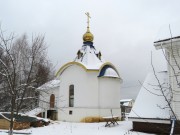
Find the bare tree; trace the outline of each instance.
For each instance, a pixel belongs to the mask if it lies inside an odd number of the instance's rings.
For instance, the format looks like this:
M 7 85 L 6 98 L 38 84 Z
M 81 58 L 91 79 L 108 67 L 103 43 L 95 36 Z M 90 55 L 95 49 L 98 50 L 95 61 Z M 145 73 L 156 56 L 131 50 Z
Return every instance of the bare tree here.
M 154 42 L 154 47 L 155 45 L 156 49 L 161 49 L 165 59 L 167 63 L 167 67 L 168 71 L 167 72 L 167 76 L 162 74 L 162 76 L 159 74 L 163 73 L 157 73 L 155 67 L 153 63 L 152 54 L 151 55 L 151 64 L 153 71 L 153 79 L 151 75 L 151 77 L 153 81 L 149 83 L 145 82 L 142 90 L 146 90 L 147 91 L 151 94 L 158 99 L 159 99 L 157 103 L 155 103 L 157 108 L 163 112 L 164 111 L 169 116 L 169 120 L 171 123 L 171 127 L 164 129 L 161 125 L 157 124 L 156 123 L 156 128 L 161 130 L 161 134 L 163 132 L 168 133 L 171 135 L 178 133 L 179 135 L 180 127 L 180 112 L 179 108 L 180 104 L 180 36 L 176 37 L 173 37 L 171 31 L 170 27 L 169 26 L 171 38 L 161 40 Z M 141 119 L 141 117 L 136 111 L 132 110 L 132 111 L 135 115 Z M 148 123 L 152 123 L 149 121 L 144 121 Z M 164 118 L 160 116 L 159 116 L 159 118 Z M 167 113 L 170 112 L 169 114 Z
M 169 83 L 168 87 L 164 89 L 163 86 L 160 82 L 155 70 L 154 66 L 152 62 L 152 55 L 151 58 L 151 63 L 155 77 L 158 83 L 158 90 L 160 90 L 163 97 L 167 104 L 166 108 L 169 108 L 171 113 L 171 119 L 172 123 L 170 135 L 172 135 L 174 131 L 174 127 L 180 127 L 179 122 L 179 115 L 178 117 L 176 110 L 175 112 L 174 104 L 180 104 L 180 46 L 180 41 L 178 44 L 178 41 L 174 42 L 173 40 L 177 40 L 179 37 L 173 37 L 172 34 L 171 29 L 169 24 L 170 37 L 171 38 L 160 41 L 154 42 L 157 44 L 161 44 L 160 45 L 159 49 L 161 49 L 167 63 L 168 67 Z M 163 42 L 165 42 L 166 46 L 165 47 L 163 46 Z M 162 110 L 164 108 L 163 106 Z M 158 45 L 154 45 L 156 46 Z
M 50 79 L 50 76 L 51 68 L 49 60 L 47 58 L 47 48 L 44 40 L 44 36 L 38 36 L 32 37 L 31 41 L 30 42 L 25 34 L 21 37 L 17 39 L 16 40 L 13 34 L 12 34 L 7 37 L 4 36 L 4 32 L 0 28 L 0 93 L 3 93 L 4 97 L 8 97 L 10 102 L 8 104 L 10 109 L 11 115 L 10 128 L 9 135 L 13 135 L 13 120 L 14 112 L 18 113 L 21 109 L 26 108 L 26 103 L 33 99 L 37 99 L 37 94 L 35 90 L 35 88 L 42 84 Z

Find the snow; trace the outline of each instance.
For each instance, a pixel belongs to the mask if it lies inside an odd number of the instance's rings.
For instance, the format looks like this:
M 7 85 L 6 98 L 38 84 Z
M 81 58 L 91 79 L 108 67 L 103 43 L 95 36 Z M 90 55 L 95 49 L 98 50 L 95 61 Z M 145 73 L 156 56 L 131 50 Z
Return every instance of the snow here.
M 107 68 L 103 76 L 112 77 L 120 78 L 119 77 L 119 76 L 115 70 L 109 67 L 110 68 Z
M 37 108 L 36 108 L 30 111 L 25 113 L 26 115 L 35 116 L 44 111 L 45 110 L 39 107 Z
M 49 89 L 52 88 L 50 89 L 57 87 L 61 86 L 60 85 L 60 80 L 56 79 L 52 80 L 44 84 L 38 88 L 36 89 L 41 90 Z
M 121 101 L 120 99 L 120 104 L 124 106 L 133 106 L 131 104 L 134 103 L 134 100 L 132 99 L 122 99 Z M 131 103 L 131 102 L 132 102 L 132 103 Z
M 100 60 L 96 55 L 98 51 L 94 48 L 89 46 L 90 45 L 86 45 L 82 46 L 82 47 L 80 51 L 84 54 L 83 55 L 80 59 L 75 59 L 75 62 L 78 62 L 85 66 L 87 69 L 95 70 L 99 70 L 99 69 L 102 65 L 103 63 L 104 65 L 104 60 L 102 59 Z
M 31 135 L 59 135 L 57 134 L 66 135 L 126 135 L 138 135 L 136 134 L 143 135 L 147 135 L 149 134 L 137 132 L 128 131 L 132 129 L 132 123 L 129 121 L 123 121 L 119 122 L 118 121 L 119 125 L 109 127 L 105 127 L 105 123 L 73 123 L 56 121 L 49 125 L 44 127 L 34 128 L 24 130 L 16 131 L 14 132 L 25 133 L 31 133 Z M 7 135 L 7 133 L 4 133 L 8 130 L 0 130 L 0 134 L 3 135 Z M 21 134 L 17 134 L 15 135 L 19 135 Z
M 0 115 L 5 119 L 9 121 L 11 120 L 9 119 L 5 116 L 2 114 L 5 112 L 0 112 Z
M 129 102 L 125 102 L 124 104 L 123 102 L 123 106 L 129 106 Z
M 107 116 L 102 118 L 106 119 L 117 118 L 119 118 L 119 116 L 118 116 Z
M 162 95 L 162 93 L 159 89 L 157 81 L 153 73 L 149 73 L 141 89 L 137 97 L 131 112 L 130 111 L 129 117 L 134 118 L 146 118 L 165 119 L 169 119 L 170 117 L 170 109 L 164 107 L 167 107 L 167 103 Z M 168 80 L 167 76 L 167 72 L 163 71 L 165 72 L 161 72 L 157 73 L 158 78 L 163 87 L 163 90 L 166 90 L 165 94 L 167 94 L 167 85 Z M 152 94 L 153 93 L 155 94 Z
M 120 102 L 129 102 L 133 100 L 134 99 L 124 99 L 120 100 Z

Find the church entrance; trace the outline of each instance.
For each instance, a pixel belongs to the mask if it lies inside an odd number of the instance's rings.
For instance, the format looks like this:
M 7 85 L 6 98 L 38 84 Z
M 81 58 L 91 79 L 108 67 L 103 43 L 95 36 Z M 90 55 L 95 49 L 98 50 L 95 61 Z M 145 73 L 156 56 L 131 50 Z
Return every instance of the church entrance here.
M 47 118 L 51 119 L 52 120 L 57 120 L 57 114 L 58 114 L 57 110 L 47 110 Z

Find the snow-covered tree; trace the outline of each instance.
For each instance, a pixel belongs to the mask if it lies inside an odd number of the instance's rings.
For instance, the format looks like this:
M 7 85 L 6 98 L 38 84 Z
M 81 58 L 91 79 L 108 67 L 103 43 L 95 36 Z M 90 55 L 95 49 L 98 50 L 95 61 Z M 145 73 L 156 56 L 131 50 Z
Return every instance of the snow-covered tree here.
M 51 72 L 52 66 L 50 62 L 47 57 L 47 49 L 46 44 L 44 40 L 44 36 L 38 36 L 32 37 L 30 42 L 25 34 L 19 38 L 15 38 L 13 34 L 6 37 L 5 38 L 4 33 L 0 28 L 0 93 L 1 105 L 0 103 L 1 110 L 8 111 L 8 109 L 11 113 L 10 131 L 9 134 L 12 134 L 13 124 L 13 117 L 14 113 L 18 113 L 19 111 L 33 107 L 37 101 L 38 97 L 38 94 L 35 89 L 37 87 L 48 81 L 52 76 Z

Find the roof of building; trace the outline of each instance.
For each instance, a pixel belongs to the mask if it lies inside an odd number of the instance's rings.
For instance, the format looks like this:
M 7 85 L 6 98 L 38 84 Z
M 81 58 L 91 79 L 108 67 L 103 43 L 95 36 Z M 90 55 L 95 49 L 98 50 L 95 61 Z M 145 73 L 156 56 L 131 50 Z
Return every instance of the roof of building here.
M 24 114 L 31 116 L 35 116 L 39 114 L 40 113 L 45 111 L 43 108 L 39 107 L 38 108 L 34 108 L 34 109 L 27 112 Z
M 37 118 L 24 115 L 18 114 L 19 115 L 15 114 L 14 113 L 14 118 L 16 122 L 34 122 L 39 120 Z M 0 119 L 3 119 L 10 120 L 11 116 L 11 114 L 6 112 L 1 112 L 0 115 Z
M 133 99 L 121 99 L 120 102 L 126 102 L 135 101 Z
M 80 50 L 79 50 L 81 53 L 81 57 L 78 58 L 78 57 L 75 58 L 75 62 L 78 62 L 82 64 L 88 69 L 99 69 L 104 62 L 103 58 L 101 56 L 101 59 L 99 58 L 98 57 L 99 50 L 98 52 L 93 45 L 90 45 L 84 44 Z
M 177 37 L 167 38 L 153 42 L 156 43 L 167 41 L 174 39 L 176 39 L 180 38 L 180 36 L 175 36 Z
M 179 46 L 180 45 L 179 41 L 180 43 L 180 36 L 175 36 L 177 37 L 168 38 L 162 39 L 164 40 L 159 40 L 154 42 L 154 45 L 156 49 L 161 49 L 170 47 L 175 46 Z
M 137 97 L 134 105 L 131 111 L 129 116 L 130 118 L 147 119 L 147 118 L 152 119 L 169 119 L 170 117 L 170 110 L 167 103 L 162 95 L 158 82 L 153 73 L 149 73 L 146 78 L 143 84 Z M 168 100 L 169 99 L 168 90 L 168 83 L 167 72 L 166 71 L 162 72 L 156 73 L 157 76 L 159 81 L 162 86 L 163 90 L 167 96 Z
M 60 86 L 60 81 L 61 80 L 56 79 L 52 80 L 48 82 L 37 88 L 38 90 L 51 89 L 55 88 Z
M 119 78 L 119 75 L 115 68 L 110 65 L 104 65 L 104 66 L 101 70 L 98 77 L 108 77 Z

